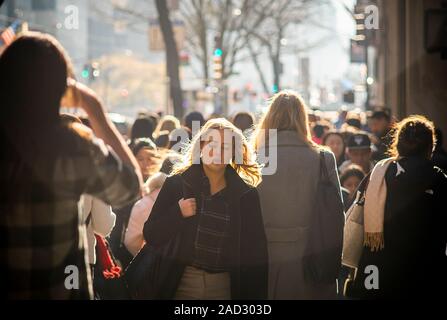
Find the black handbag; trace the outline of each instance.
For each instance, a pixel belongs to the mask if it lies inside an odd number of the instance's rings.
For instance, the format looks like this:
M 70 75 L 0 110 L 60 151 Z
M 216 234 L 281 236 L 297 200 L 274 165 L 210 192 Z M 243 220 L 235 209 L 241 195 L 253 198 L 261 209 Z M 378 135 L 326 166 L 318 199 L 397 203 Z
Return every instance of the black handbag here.
M 162 246 L 156 247 L 146 243 L 130 263 L 125 272 L 125 278 L 131 298 L 140 300 L 155 299 L 170 299 L 174 296 L 178 281 L 183 274 L 177 270 L 184 267 L 177 260 L 177 255 L 180 243 L 180 236 L 179 234 Z
M 318 284 L 334 284 L 340 273 L 343 242 L 343 232 L 345 219 L 343 203 L 336 186 L 330 181 L 324 157 L 324 152 L 320 151 L 320 175 L 318 183 L 315 205 L 311 220 L 309 237 L 302 260 L 305 280 L 311 283 Z

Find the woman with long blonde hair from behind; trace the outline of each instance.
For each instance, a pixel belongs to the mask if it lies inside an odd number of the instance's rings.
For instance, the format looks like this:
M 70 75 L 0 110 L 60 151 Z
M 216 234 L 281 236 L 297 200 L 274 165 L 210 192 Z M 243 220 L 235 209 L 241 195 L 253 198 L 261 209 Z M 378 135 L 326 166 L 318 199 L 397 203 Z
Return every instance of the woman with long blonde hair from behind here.
M 260 161 L 267 164 L 264 170 L 263 181 L 259 188 L 263 218 L 267 235 L 269 258 L 269 299 L 327 299 L 336 298 L 336 279 L 330 284 L 317 284 L 306 281 L 304 277 L 303 258 L 310 235 L 311 218 L 314 208 L 320 172 L 320 151 L 324 160 L 330 180 L 339 191 L 340 199 L 341 193 L 335 158 L 333 153 L 315 144 L 312 140 L 308 120 L 307 107 L 299 95 L 291 91 L 282 91 L 275 95 L 271 100 L 267 111 L 260 121 L 259 126 L 254 137 L 254 143 L 260 156 L 268 154 L 268 161 Z
M 163 186 L 154 205 L 151 215 L 145 224 L 143 232 L 146 242 L 155 248 L 161 249 L 171 246 L 176 248 L 170 258 L 171 267 L 167 272 L 165 280 L 158 283 L 147 283 L 159 294 L 154 298 L 172 299 L 267 299 L 268 263 L 266 238 L 263 224 L 258 192 L 256 187 L 261 180 L 260 166 L 255 161 L 254 154 L 241 131 L 225 119 L 213 119 L 208 121 L 185 149 L 182 160 L 175 163 L 172 173 Z

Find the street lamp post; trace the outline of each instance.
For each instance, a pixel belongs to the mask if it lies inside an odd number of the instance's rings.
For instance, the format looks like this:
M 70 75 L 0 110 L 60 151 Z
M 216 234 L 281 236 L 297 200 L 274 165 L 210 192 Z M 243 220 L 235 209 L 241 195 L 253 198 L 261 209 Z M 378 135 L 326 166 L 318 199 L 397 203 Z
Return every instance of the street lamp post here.
M 370 93 L 369 74 L 369 61 L 368 48 L 369 46 L 368 41 L 368 37 L 365 37 L 364 45 L 365 59 L 366 70 L 365 85 L 366 95 L 365 106 L 365 110 L 369 110 L 370 108 Z
M 170 114 L 170 79 L 168 75 L 166 78 L 166 93 L 165 97 L 166 101 L 165 100 L 166 109 L 166 113 L 167 115 Z

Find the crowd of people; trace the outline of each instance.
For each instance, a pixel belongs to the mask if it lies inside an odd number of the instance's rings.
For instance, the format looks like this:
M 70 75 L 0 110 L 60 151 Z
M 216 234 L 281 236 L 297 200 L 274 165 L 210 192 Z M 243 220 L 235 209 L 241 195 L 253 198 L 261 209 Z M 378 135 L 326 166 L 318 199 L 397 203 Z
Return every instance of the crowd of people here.
M 442 147 L 442 133 L 424 116 L 412 116 L 398 121 L 385 109 L 359 113 L 342 110 L 334 122 L 323 113 L 309 110 L 301 97 L 292 91 L 281 91 L 271 98 L 267 111 L 262 115 L 240 112 L 227 119 L 213 116 L 207 119 L 198 111 L 189 112 L 183 119 L 150 112 L 140 112 L 125 141 L 108 118 L 100 98 L 89 88 L 74 80 L 70 59 L 58 41 L 46 34 L 30 33 L 15 40 L 0 56 L 0 98 L 3 115 L 0 121 L 0 136 L 4 152 L 0 155 L 2 189 L 0 223 L 2 295 L 14 299 L 105 299 L 104 283 L 95 280 L 124 278 L 128 267 L 138 263 L 135 257 L 151 253 L 147 247 L 170 252 L 155 280 L 147 278 L 142 290 L 151 291 L 151 298 L 174 299 L 340 299 L 343 295 L 343 282 L 351 277 L 353 283 L 347 295 L 352 298 L 382 298 L 426 295 L 428 290 L 446 290 L 446 213 L 442 209 L 443 196 L 447 195 L 447 153 Z M 359 187 L 363 180 L 370 182 L 365 197 L 365 246 L 355 277 L 340 266 L 339 276 L 327 282 L 308 281 L 304 262 L 309 245 L 322 166 L 345 212 L 357 204 Z M 367 290 L 364 285 L 367 265 L 376 265 L 380 271 L 380 289 Z M 66 289 L 66 267 L 71 265 L 79 267 L 79 283 L 76 288 Z M 83 108 L 88 117 L 82 118 L 59 112 L 60 106 L 74 104 Z M 264 163 L 257 155 L 269 153 L 273 147 L 276 154 Z M 262 174 L 276 160 L 274 174 Z M 271 129 L 276 132 L 274 141 L 266 138 Z M 212 138 L 216 131 L 221 139 Z

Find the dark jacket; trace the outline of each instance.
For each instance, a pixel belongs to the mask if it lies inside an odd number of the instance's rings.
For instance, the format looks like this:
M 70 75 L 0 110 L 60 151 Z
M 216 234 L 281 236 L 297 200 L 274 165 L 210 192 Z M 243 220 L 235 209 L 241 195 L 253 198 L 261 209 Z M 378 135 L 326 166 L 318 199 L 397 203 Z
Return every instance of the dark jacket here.
M 433 154 L 433 163 L 438 167 L 445 173 L 447 172 L 447 153 L 441 146 L 436 148 Z
M 398 162 L 406 172 L 397 175 L 397 166 L 395 162 L 391 164 L 386 173 L 387 197 L 385 206 L 384 225 L 384 249 L 378 252 L 371 252 L 369 248 L 365 248 L 359 266 L 357 278 L 354 284 L 354 296 L 361 298 L 386 298 L 425 297 L 440 290 L 446 292 L 446 279 L 447 261 L 446 250 L 447 234 L 445 200 L 447 193 L 447 178 L 431 161 L 420 158 L 404 158 Z M 364 283 L 367 276 L 364 269 L 369 265 L 374 265 L 378 267 L 379 275 L 379 290 L 366 290 Z
M 225 174 L 227 184 L 226 193 L 228 197 L 232 221 L 230 235 L 231 256 L 230 261 L 231 289 L 232 299 L 267 299 L 268 263 L 266 239 L 257 189 L 249 186 L 243 181 L 233 168 L 228 166 Z M 202 183 L 202 170 L 201 165 L 193 165 L 182 174 L 168 177 L 159 194 L 152 210 L 150 217 L 145 224 L 143 232 L 146 241 L 155 247 L 162 246 L 177 235 L 180 235 L 180 246 L 175 254 L 178 266 L 162 287 L 163 298 L 173 298 L 175 294 L 185 267 L 193 254 L 193 248 L 190 244 L 190 239 L 195 237 L 197 229 L 198 215 L 188 218 L 182 216 L 178 202 L 182 198 L 200 198 Z M 197 212 L 200 212 L 200 201 L 197 201 Z

